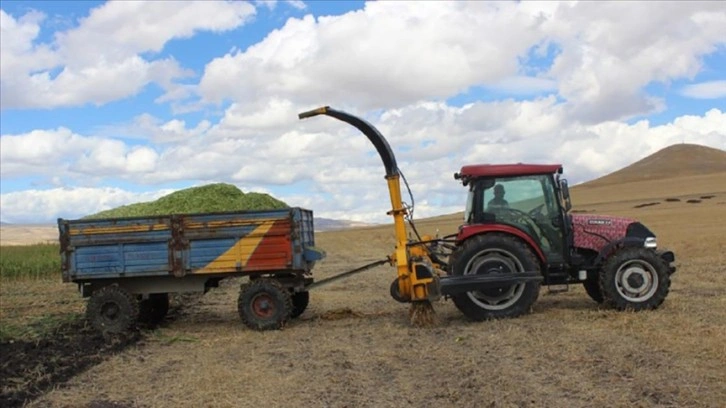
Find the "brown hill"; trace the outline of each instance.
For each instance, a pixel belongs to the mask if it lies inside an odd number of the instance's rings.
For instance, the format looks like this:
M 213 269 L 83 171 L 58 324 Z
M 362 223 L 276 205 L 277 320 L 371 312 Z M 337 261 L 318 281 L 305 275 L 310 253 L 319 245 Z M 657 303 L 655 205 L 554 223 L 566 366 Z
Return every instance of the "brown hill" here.
M 701 145 L 689 144 L 676 144 L 667 147 L 628 166 L 604 176 L 586 183 L 582 186 L 593 187 L 639 181 L 648 181 L 666 179 L 675 177 L 703 175 L 726 172 L 726 151 Z

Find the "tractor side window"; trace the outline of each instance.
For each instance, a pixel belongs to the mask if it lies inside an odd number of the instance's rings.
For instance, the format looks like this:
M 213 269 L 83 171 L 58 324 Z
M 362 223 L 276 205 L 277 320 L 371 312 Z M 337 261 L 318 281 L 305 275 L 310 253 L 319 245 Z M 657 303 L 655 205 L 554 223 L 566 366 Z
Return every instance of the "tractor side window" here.
M 501 212 L 506 209 L 523 212 L 527 212 L 545 203 L 542 186 L 538 176 L 532 176 L 530 177 L 521 177 L 509 179 L 503 178 L 497 179 L 495 184 L 490 188 L 484 190 L 484 203 L 486 212 Z
M 508 178 L 498 178 L 491 187 L 482 189 L 482 205 L 485 218 L 493 216 L 496 222 L 514 226 L 524 231 L 534 239 L 546 253 L 556 254 L 560 252 L 562 239 L 558 227 L 551 222 L 559 214 L 556 206 L 551 175 L 533 175 Z

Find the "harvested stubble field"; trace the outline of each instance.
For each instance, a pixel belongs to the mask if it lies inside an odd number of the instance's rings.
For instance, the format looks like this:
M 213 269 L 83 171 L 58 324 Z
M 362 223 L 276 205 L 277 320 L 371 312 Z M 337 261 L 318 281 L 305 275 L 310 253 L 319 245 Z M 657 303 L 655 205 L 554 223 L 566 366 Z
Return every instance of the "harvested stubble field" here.
M 309 310 L 279 332 L 253 332 L 240 323 L 235 306 L 239 281 L 231 281 L 197 299 L 188 299 L 180 313 L 121 352 L 111 353 L 102 361 L 27 404 L 32 407 L 198 407 L 203 406 L 228 407 L 421 407 L 464 406 L 487 407 L 717 407 L 726 402 L 726 188 L 726 172 L 707 175 L 574 188 L 573 193 L 577 211 L 629 216 L 640 219 L 658 234 L 660 244 L 676 251 L 678 269 L 668 298 L 661 308 L 653 312 L 629 313 L 602 309 L 578 286 L 565 293 L 551 294 L 544 287 L 532 313 L 519 319 L 474 323 L 468 321 L 447 301 L 436 303 L 438 323 L 434 328 L 411 328 L 407 316 L 407 306 L 396 303 L 387 294 L 395 270 L 384 266 L 312 292 Z M 382 226 L 316 234 L 317 244 L 327 250 L 329 257 L 315 268 L 317 279 L 385 257 L 393 249 L 393 227 Z M 77 313 L 84 307 L 73 288 L 56 282 L 2 282 L 2 318 L 12 320 L 33 315 Z M 444 216 L 416 223 L 421 233 L 454 232 L 460 216 Z M 714 196 L 692 205 L 685 201 L 707 195 Z M 653 202 L 659 205 L 634 208 L 640 204 Z

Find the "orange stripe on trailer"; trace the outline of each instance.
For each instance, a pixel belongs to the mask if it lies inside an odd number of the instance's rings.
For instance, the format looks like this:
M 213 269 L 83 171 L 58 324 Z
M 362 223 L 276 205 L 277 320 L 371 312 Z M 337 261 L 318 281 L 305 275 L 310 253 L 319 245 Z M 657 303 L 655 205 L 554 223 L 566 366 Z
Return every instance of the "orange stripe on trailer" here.
M 225 272 L 245 267 L 254 252 L 265 236 L 275 223 L 275 221 L 266 221 L 253 230 L 250 234 L 238 240 L 233 246 L 204 267 L 192 272 L 195 274 L 203 274 Z
M 246 266 L 246 270 L 250 272 L 274 269 L 288 269 L 292 264 L 292 251 L 289 232 L 291 228 L 290 220 L 278 220 L 265 236 L 249 260 Z

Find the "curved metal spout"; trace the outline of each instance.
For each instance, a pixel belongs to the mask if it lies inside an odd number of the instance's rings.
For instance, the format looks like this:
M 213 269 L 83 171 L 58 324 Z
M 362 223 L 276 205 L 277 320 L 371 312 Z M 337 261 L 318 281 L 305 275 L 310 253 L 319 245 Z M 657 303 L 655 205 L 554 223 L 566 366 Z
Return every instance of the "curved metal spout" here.
M 355 127 L 368 137 L 375 147 L 383 162 L 386 172 L 387 177 L 399 175 L 399 172 L 394 154 L 385 138 L 373 125 L 362 119 L 342 111 L 336 110 L 327 106 L 298 114 L 299 119 L 303 119 L 319 115 L 325 115 L 330 116 L 347 123 Z

